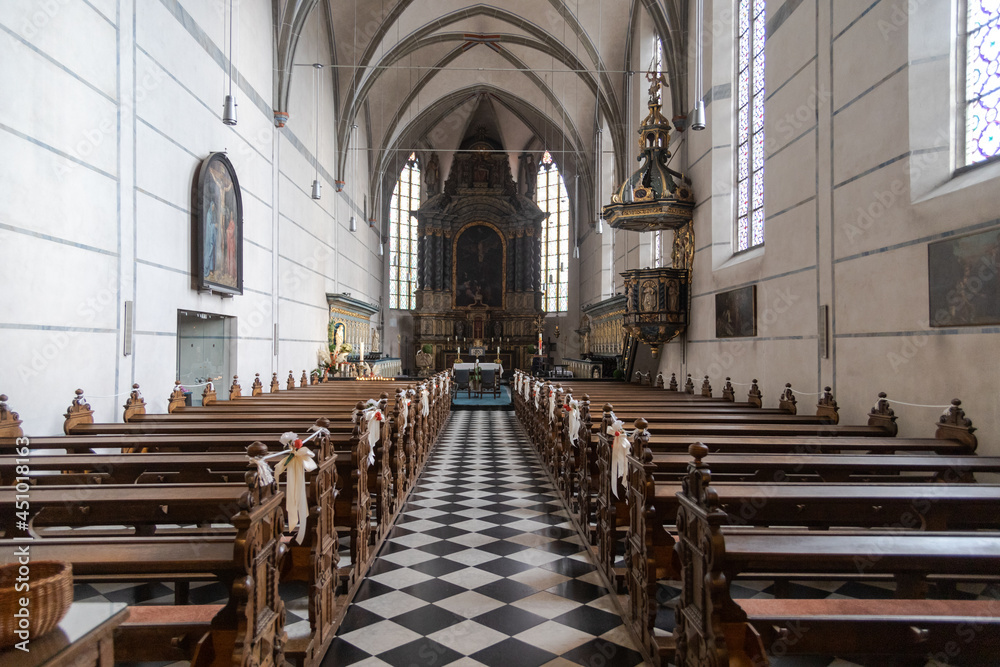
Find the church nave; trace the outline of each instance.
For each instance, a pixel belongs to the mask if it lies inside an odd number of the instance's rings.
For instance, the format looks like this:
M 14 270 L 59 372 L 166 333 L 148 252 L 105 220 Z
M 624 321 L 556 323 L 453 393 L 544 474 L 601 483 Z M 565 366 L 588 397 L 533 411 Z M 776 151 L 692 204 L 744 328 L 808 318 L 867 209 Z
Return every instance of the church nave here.
M 325 659 L 324 665 L 515 665 L 523 667 L 542 665 L 642 665 L 610 596 L 548 478 L 524 436 L 512 411 L 457 411 L 452 414 L 413 493 L 354 600 Z

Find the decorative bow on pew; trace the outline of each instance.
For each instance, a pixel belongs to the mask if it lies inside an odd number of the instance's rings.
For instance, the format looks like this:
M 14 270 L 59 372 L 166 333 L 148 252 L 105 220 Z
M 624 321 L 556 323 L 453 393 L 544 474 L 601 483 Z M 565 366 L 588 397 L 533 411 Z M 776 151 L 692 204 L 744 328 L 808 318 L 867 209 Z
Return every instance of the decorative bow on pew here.
M 297 529 L 296 541 L 301 544 L 305 536 L 308 516 L 308 505 L 306 490 L 305 474 L 317 469 L 314 452 L 303 445 L 321 434 L 329 435 L 329 431 L 322 427 L 312 426 L 313 434 L 301 440 L 295 432 L 286 432 L 278 439 L 288 449 L 263 457 L 256 457 L 251 459 L 258 469 L 258 485 L 265 486 L 272 484 L 283 472 L 287 472 L 286 489 L 286 510 L 290 532 Z M 273 474 L 267 460 L 284 457 L 275 467 Z
M 385 417 L 380 408 L 377 401 L 369 399 L 366 404 L 366 408 L 362 411 L 361 416 L 365 420 L 366 424 L 369 447 L 367 462 L 369 467 L 373 466 L 375 462 L 375 449 L 379 439 L 380 431 L 376 423 L 384 421 Z
M 550 386 L 549 390 L 548 403 L 548 412 L 549 422 L 552 423 L 554 422 L 556 399 L 555 398 L 555 388 Z
M 625 479 L 628 468 L 627 457 L 630 451 L 631 445 L 630 440 L 631 434 L 625 430 L 624 423 L 612 415 L 614 421 L 607 429 L 607 434 L 613 436 L 611 456 L 611 488 L 616 498 L 618 497 L 617 488 L 617 481 Z M 627 479 L 623 484 L 627 485 Z
M 568 420 L 569 438 L 572 445 L 576 446 L 579 438 L 580 422 L 580 410 L 579 401 L 574 399 L 567 402 L 563 407 L 568 414 Z
M 429 392 L 427 388 L 423 387 L 420 394 L 421 408 L 421 415 L 425 417 L 429 416 Z

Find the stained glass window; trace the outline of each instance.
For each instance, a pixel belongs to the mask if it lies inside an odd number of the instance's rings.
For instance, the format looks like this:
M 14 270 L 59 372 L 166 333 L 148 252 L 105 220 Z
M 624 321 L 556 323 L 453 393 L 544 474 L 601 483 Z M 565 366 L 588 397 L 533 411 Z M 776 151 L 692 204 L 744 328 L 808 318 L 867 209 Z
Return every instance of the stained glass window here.
M 543 292 L 542 309 L 547 312 L 566 312 L 568 308 L 569 207 L 568 194 L 562 177 L 550 153 L 545 151 L 538 170 L 536 202 L 541 209 L 549 214 L 542 226 L 542 235 L 541 280 Z
M 736 157 L 737 192 L 736 205 L 736 251 L 742 251 L 764 244 L 763 188 L 764 182 L 764 102 L 765 98 L 764 55 L 766 16 L 765 8 L 766 0 L 739 0 L 737 91 L 736 95 L 738 131 Z
M 389 241 L 390 275 L 389 308 L 413 309 L 415 305 L 415 293 L 417 282 L 417 221 L 410 213 L 420 207 L 420 170 L 416 155 L 411 154 L 394 189 L 390 203 L 390 237 Z
M 966 163 L 970 165 L 1000 155 L 1000 119 L 997 114 L 1000 109 L 1000 8 L 995 0 L 967 0 L 966 55 Z

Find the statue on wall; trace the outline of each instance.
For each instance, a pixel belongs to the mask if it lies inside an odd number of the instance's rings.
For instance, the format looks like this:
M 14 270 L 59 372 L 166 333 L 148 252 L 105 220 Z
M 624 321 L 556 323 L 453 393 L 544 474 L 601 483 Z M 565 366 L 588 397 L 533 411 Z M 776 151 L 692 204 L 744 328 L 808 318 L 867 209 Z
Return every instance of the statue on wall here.
M 425 182 L 427 186 L 428 195 L 432 196 L 438 193 L 438 188 L 440 181 L 440 168 L 439 159 L 437 153 L 433 153 L 425 168 Z
M 680 292 L 678 284 L 676 280 L 669 280 L 667 287 L 667 292 L 668 310 L 672 312 L 677 312 L 679 309 L 679 292 Z
M 518 157 L 520 158 L 519 173 L 519 181 L 524 184 L 524 197 L 533 198 L 536 189 L 538 166 L 536 161 L 531 153 L 523 153 Z
M 693 270 L 693 262 L 695 251 L 694 242 L 693 223 L 689 222 L 682 227 L 675 230 L 671 257 L 673 268 L 682 269 Z
M 380 342 L 379 333 L 377 329 L 373 327 L 371 330 L 370 343 L 372 352 L 380 352 Z
M 653 311 L 657 309 L 657 297 L 655 284 L 651 281 L 646 281 L 643 285 L 642 289 L 641 304 L 641 310 L 645 312 Z

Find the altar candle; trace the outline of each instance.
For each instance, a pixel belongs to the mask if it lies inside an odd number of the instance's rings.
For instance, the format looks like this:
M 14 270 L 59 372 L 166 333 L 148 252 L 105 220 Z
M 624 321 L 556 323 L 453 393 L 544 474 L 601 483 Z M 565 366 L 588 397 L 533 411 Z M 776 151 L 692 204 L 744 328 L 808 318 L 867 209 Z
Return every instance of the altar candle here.
M 460 345 L 457 349 L 457 356 L 461 357 L 461 350 Z
M 361 342 L 360 345 L 359 358 L 362 363 L 364 362 L 365 354 L 365 347 L 364 342 Z
M 498 345 L 497 350 L 497 354 L 499 357 L 500 352 L 500 348 Z

